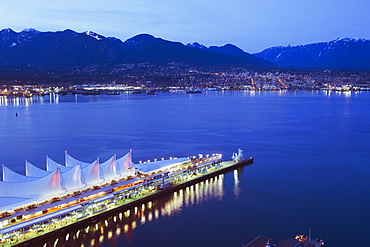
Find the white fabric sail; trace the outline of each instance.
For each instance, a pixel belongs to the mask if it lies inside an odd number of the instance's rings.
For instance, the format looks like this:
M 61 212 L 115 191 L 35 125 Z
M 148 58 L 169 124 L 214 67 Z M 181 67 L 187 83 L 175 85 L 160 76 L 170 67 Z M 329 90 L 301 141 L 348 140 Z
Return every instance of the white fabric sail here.
M 98 159 L 91 163 L 80 162 L 66 153 L 66 163 L 68 166 L 61 165 L 48 157 L 46 157 L 46 169 L 40 168 L 32 164 L 26 160 L 25 166 L 26 168 L 26 174 L 25 176 L 14 171 L 3 165 L 3 181 L 0 181 L 0 211 L 6 210 L 10 210 L 17 207 L 40 200 L 50 199 L 61 195 L 97 185 L 127 176 L 132 175 L 135 169 L 132 160 L 131 150 L 126 155 L 117 160 L 115 155 L 100 165 Z
M 67 153 L 67 151 L 65 151 L 65 166 L 69 167 L 73 167 L 77 165 L 77 164 L 81 164 L 82 167 L 86 167 L 90 165 L 92 163 L 82 162 L 76 159 Z
M 130 176 L 134 175 L 134 165 L 132 161 L 132 156 L 131 149 L 127 154 L 120 158 L 116 160 L 117 166 L 119 168 L 121 177 Z
M 47 171 L 36 166 L 26 160 L 26 176 L 35 177 L 43 177 L 51 173 L 51 171 Z
M 62 174 L 63 179 L 62 183 L 63 187 L 68 191 L 66 192 L 70 192 L 82 189 L 86 187 L 85 179 L 83 173 L 81 166 L 81 164 L 78 164 L 74 166 L 74 167 L 67 171 L 63 173 Z
M 117 166 L 116 161 L 116 157 L 115 155 L 103 163 L 100 164 L 105 182 L 108 182 L 112 180 L 116 179 L 120 177 L 119 169 Z
M 46 186 L 44 186 L 44 189 L 40 188 L 42 189 L 42 193 L 40 195 L 38 199 L 46 199 L 61 195 L 67 192 L 66 191 L 62 186 L 63 180 L 60 168 L 57 168 L 54 172 L 49 175 L 45 176 L 45 177 L 40 179 L 40 180 L 44 179 L 48 182 Z
M 49 198 L 54 196 L 58 196 L 65 192 L 62 186 L 61 181 L 61 176 L 60 169 L 56 169 L 55 171 L 46 176 L 33 181 L 23 182 L 8 182 L 0 181 L 0 197 L 6 197 L 13 198 L 11 197 L 31 198 L 36 200 L 44 198 Z
M 102 176 L 103 176 L 100 165 L 99 166 L 99 161 L 97 158 L 97 160 L 90 164 L 89 166 L 85 167 L 82 168 L 83 173 L 85 178 L 85 182 L 87 185 L 87 187 L 91 187 L 92 186 L 101 184 L 104 180 Z
M 67 167 L 56 162 L 47 156 L 46 159 L 46 165 L 47 171 L 53 171 L 58 168 L 60 168 L 61 172 L 65 172 L 71 169 L 71 167 Z
M 14 171 L 4 165 L 3 166 L 2 168 L 3 172 L 3 181 L 6 182 L 26 182 L 36 180 L 39 178 L 37 177 L 33 177 L 25 176 Z

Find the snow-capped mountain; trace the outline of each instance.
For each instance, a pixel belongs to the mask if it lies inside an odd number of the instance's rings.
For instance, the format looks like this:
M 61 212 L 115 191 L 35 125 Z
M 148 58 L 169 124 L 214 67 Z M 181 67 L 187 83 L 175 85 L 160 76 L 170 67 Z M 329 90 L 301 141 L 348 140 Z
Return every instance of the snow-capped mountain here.
M 256 68 L 262 68 L 271 63 L 255 57 L 253 55 L 243 56 L 233 55 L 226 52 L 215 52 L 186 46 L 178 42 L 173 42 L 158 38 L 148 34 L 141 34 L 131 38 L 123 42 L 116 38 L 108 38 L 91 31 L 80 33 L 70 30 L 51 32 L 40 32 L 33 29 L 29 29 L 17 33 L 10 29 L 5 29 L 0 31 L 0 67 L 15 68 L 25 67 L 60 68 L 64 68 L 74 66 L 85 66 L 92 65 L 107 66 L 124 63 L 138 63 L 149 62 L 155 64 L 164 64 L 175 62 L 192 65 L 209 66 L 244 66 Z
M 22 31 L 18 33 L 9 28 L 0 31 L 0 50 L 5 49 L 9 47 L 13 47 L 21 43 L 34 37 L 40 33 L 40 32 L 34 29 L 25 29 Z
M 346 37 L 344 38 L 337 38 L 329 42 L 321 42 L 304 45 L 291 46 L 275 47 L 269 48 L 259 53 L 253 54 L 259 57 L 270 61 L 280 66 L 301 68 L 318 69 L 359 69 L 359 70 L 363 69 L 367 70 L 370 69 L 370 40 L 358 38 L 350 38 Z
M 54 32 L 40 32 L 33 29 L 23 31 L 18 33 L 7 29 L 0 32 L 0 41 L 3 41 L 2 49 L 0 49 L 0 66 L 14 68 L 37 66 L 35 67 L 59 67 L 82 66 L 93 64 L 106 64 L 114 61 L 118 59 L 122 41 L 109 39 L 91 32 L 79 33 L 69 30 Z
M 86 34 L 86 35 L 96 39 L 97 40 L 101 40 L 105 38 L 105 37 L 94 32 L 90 31 L 87 31 L 83 33 Z
M 34 29 L 26 29 L 20 32 L 16 32 L 11 29 L 2 29 L 0 33 L 0 68 L 43 67 L 64 68 L 74 66 L 83 66 L 94 65 L 107 66 L 125 63 L 139 63 L 148 62 L 154 64 L 165 64 L 173 62 L 192 65 L 207 66 L 241 66 L 253 68 L 266 68 L 279 66 L 286 67 L 316 69 L 370 69 L 370 40 L 355 38 L 338 38 L 329 42 L 322 42 L 305 45 L 278 47 L 272 47 L 254 55 L 246 52 L 234 45 L 214 46 L 207 47 L 196 42 L 185 46 L 183 43 L 169 41 L 146 34 L 141 34 L 123 41 L 113 37 L 106 37 L 91 31 L 80 33 L 70 30 L 51 32 L 41 32 Z

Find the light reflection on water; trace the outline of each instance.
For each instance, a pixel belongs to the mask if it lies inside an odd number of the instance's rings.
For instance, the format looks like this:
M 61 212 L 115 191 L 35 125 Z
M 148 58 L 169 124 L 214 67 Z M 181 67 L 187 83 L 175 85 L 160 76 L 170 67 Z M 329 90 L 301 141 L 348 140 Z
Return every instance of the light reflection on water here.
M 136 228 L 153 221 L 158 220 L 162 217 L 171 217 L 185 209 L 204 203 L 211 200 L 215 200 L 219 201 L 223 199 L 224 193 L 224 175 L 222 174 L 217 176 L 176 191 L 171 194 L 164 195 L 160 198 L 140 205 L 137 205 L 130 209 L 124 210 L 98 222 L 92 224 L 88 224 L 82 228 L 72 231 L 66 231 L 60 234 L 58 238 L 50 238 L 50 240 L 44 243 L 43 247 L 54 246 L 59 246 L 63 247 L 70 246 L 99 246 L 103 245 L 114 246 L 122 246 L 123 243 L 129 246 L 134 246 L 134 240 L 133 233 Z
M 235 199 L 238 199 L 239 195 L 241 191 L 241 190 L 239 186 L 239 173 L 237 169 L 235 170 L 234 171 L 234 186 L 233 190 L 235 197 Z
M 134 161 L 173 156 L 185 157 L 199 153 L 219 152 L 225 155 L 225 160 L 239 147 L 254 157 L 256 164 L 241 175 L 240 171 L 233 179 L 233 173 L 225 174 L 222 201 L 205 193 L 202 200 L 212 197 L 212 201 L 202 204 L 197 193 L 191 196 L 190 189 L 184 191 L 183 206 L 168 217 L 162 217 L 162 208 L 171 196 L 165 196 L 158 208 L 155 202 L 151 210 L 145 205 L 146 214 L 126 226 L 126 232 L 135 226 L 135 246 L 175 246 L 179 247 L 198 246 L 237 246 L 260 235 L 267 235 L 277 241 L 306 232 L 309 226 L 315 230 L 315 237 L 323 238 L 329 246 L 345 247 L 352 246 L 366 246 L 366 229 L 370 229 L 367 196 L 370 186 L 369 174 L 370 116 L 370 92 L 305 91 L 285 92 L 233 92 L 210 92 L 197 95 L 161 93 L 154 97 L 146 94 L 103 95 L 97 96 L 68 95 L 59 97 L 59 104 L 50 103 L 50 98 L 46 95 L 42 104 L 34 100 L 27 106 L 19 101 L 20 106 L 8 101 L 7 106 L 0 107 L 0 161 L 16 171 L 24 172 L 24 158 L 43 167 L 45 162 L 44 156 L 60 158 L 66 149 L 82 160 L 106 159 L 115 153 L 120 154 L 129 149 L 134 149 Z M 119 243 L 107 242 L 108 232 L 93 239 L 96 246 L 103 237 L 103 246 L 117 246 L 128 245 L 124 237 L 126 222 L 121 228 L 119 238 L 115 237 L 116 229 L 112 230 L 112 240 L 119 239 Z M 84 246 L 90 246 L 90 240 L 85 240 Z M 74 238 L 70 234 L 68 243 Z M 57 245 L 65 240 L 59 239 Z M 154 237 L 159 243 L 153 243 Z
M 53 93 L 45 96 L 23 97 L 10 97 L 0 96 L 0 106 L 11 106 L 9 105 L 18 106 L 23 105 L 28 106 L 32 104 L 58 104 L 62 102 L 71 102 L 75 103 L 88 102 L 95 102 L 105 100 L 126 100 L 130 99 L 143 98 L 143 96 L 132 95 L 128 93 L 123 93 L 119 95 L 110 96 L 102 95 L 98 96 L 94 96 L 78 95 L 79 94 L 62 96 L 58 94 Z M 292 92 L 284 90 L 279 91 L 242 91 L 241 93 L 246 97 L 253 97 L 269 95 L 275 95 L 281 97 L 289 95 L 300 95 L 303 93 L 299 91 L 294 91 Z M 316 91 L 304 92 L 307 96 L 309 94 L 318 96 L 320 95 L 324 95 L 328 97 L 335 96 L 342 96 L 346 98 L 352 97 L 367 92 L 355 91 L 337 91 L 324 90 L 320 91 Z M 225 95 L 225 91 L 219 92 L 215 91 L 216 92 L 208 92 L 204 95 L 207 97 L 219 97 Z M 185 95 L 190 98 L 193 97 L 197 97 L 197 95 L 193 95 Z M 179 94 L 175 94 L 175 98 L 179 96 Z M 162 96 L 168 94 L 164 93 Z
M 44 103 L 53 104 L 58 104 L 61 97 L 57 94 L 50 94 L 52 95 L 45 96 L 25 97 L 8 97 L 0 96 L 0 106 L 6 106 L 11 105 L 18 106 L 23 105 L 28 106 L 32 104 L 46 104 Z

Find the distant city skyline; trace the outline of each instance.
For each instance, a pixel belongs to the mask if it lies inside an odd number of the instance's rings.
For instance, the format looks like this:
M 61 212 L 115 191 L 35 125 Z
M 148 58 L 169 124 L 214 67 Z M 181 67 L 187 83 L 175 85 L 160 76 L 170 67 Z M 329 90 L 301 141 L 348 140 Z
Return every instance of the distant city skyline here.
M 370 3 L 366 0 L 347 1 L 341 0 L 303 0 L 299 1 L 285 0 L 263 0 L 257 1 L 243 0 L 221 1 L 202 0 L 174 1 L 165 0 L 151 1 L 147 0 L 135 1 L 120 0 L 96 1 L 75 1 L 67 0 L 59 2 L 52 2 L 44 0 L 28 1 L 24 0 L 10 1 L 0 0 L 0 6 L 3 13 L 0 17 L 1 29 L 10 28 L 18 32 L 26 28 L 34 28 L 41 31 L 58 31 L 68 29 L 72 29 L 78 32 L 92 31 L 108 37 L 117 37 L 123 41 L 141 33 L 147 33 L 167 40 L 180 42 L 185 44 L 196 42 L 209 46 L 214 45 L 220 46 L 229 43 L 236 45 L 247 52 L 254 53 L 273 46 L 297 45 L 332 40 L 338 37 L 358 37 L 370 39 L 370 30 L 367 25 L 370 21 L 370 17 L 367 13 Z

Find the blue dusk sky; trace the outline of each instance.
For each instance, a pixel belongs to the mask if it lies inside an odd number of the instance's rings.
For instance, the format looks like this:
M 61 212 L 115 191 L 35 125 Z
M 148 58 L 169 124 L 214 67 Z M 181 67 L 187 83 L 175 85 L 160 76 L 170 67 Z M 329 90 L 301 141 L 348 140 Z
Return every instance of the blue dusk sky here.
M 47 0 L 0 0 L 1 13 L 0 18 L 1 28 L 11 28 L 16 31 L 20 31 L 26 28 L 34 28 L 41 31 L 58 31 L 69 29 L 82 32 L 90 30 L 105 36 L 112 36 L 124 40 L 140 33 L 147 33 L 168 40 L 186 43 L 198 42 L 207 46 L 214 45 L 234 44 L 248 52 L 259 52 L 266 48 L 273 46 L 304 44 L 321 41 L 330 41 L 337 37 L 358 37 L 370 39 L 370 0 L 364 0 L 248 0 L 170 0 L 104 0 L 63 0 L 59 1 Z

